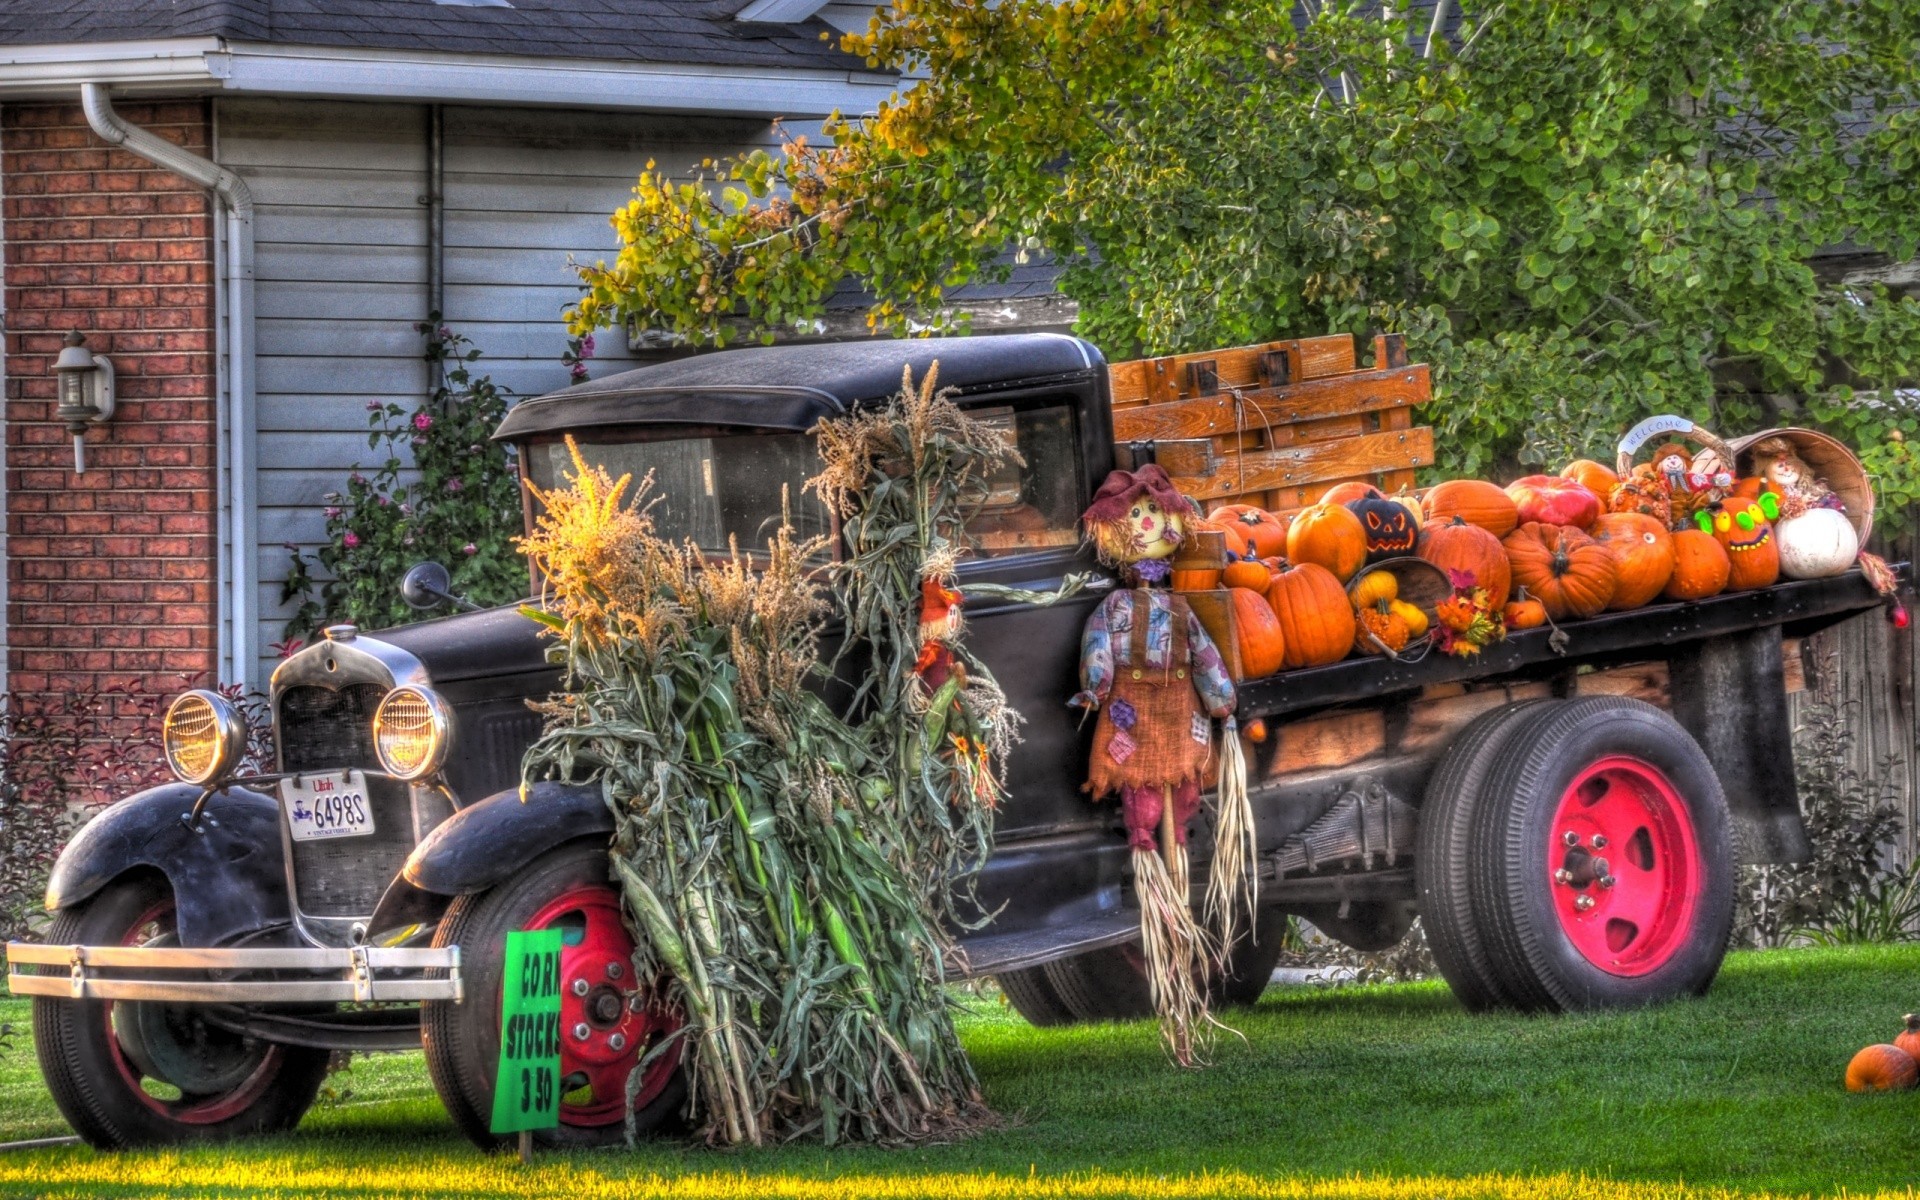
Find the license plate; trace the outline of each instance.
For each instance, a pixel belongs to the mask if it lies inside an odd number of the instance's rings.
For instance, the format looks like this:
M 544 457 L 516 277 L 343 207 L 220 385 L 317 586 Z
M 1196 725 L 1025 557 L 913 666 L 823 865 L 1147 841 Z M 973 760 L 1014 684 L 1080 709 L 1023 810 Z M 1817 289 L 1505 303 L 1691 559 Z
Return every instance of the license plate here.
M 316 774 L 284 779 L 280 783 L 281 796 L 293 840 L 313 840 L 370 835 L 375 832 L 364 774 L 358 770 L 340 773 Z

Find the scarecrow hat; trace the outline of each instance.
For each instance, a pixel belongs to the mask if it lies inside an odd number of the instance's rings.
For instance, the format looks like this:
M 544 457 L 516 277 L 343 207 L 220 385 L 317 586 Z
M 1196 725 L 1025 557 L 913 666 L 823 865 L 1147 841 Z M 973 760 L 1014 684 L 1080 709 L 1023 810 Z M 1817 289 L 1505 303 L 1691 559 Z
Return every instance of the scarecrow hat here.
M 1156 501 L 1164 511 L 1173 514 L 1197 517 L 1201 515 L 1197 505 L 1177 490 L 1163 468 L 1156 464 L 1147 464 L 1134 471 L 1116 470 L 1110 473 L 1097 491 L 1092 502 L 1082 515 L 1081 522 L 1087 528 L 1126 517 L 1133 503 L 1144 493 Z

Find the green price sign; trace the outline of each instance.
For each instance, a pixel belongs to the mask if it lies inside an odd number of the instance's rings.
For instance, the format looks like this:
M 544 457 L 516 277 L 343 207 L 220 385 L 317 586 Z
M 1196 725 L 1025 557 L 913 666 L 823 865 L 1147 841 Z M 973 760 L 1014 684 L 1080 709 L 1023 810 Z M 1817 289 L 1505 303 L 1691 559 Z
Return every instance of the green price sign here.
M 558 1125 L 562 930 L 509 931 L 502 980 L 500 1053 L 490 1130 L 499 1135 Z

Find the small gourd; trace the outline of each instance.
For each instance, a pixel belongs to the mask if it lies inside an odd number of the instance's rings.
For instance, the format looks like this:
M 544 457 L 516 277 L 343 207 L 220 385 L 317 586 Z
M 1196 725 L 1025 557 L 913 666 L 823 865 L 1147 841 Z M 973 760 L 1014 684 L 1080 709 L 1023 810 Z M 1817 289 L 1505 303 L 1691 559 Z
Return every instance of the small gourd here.
M 1370 607 L 1382 601 L 1392 601 L 1398 599 L 1398 580 L 1392 572 L 1378 569 L 1360 576 L 1350 590 L 1355 609 Z
M 1353 650 L 1360 655 L 1396 654 L 1405 648 L 1411 638 L 1411 634 L 1403 618 L 1393 611 L 1391 600 L 1381 600 L 1372 605 L 1363 607 L 1356 611 L 1356 625 Z
M 1882 1043 L 1865 1047 L 1854 1056 L 1846 1068 L 1845 1083 L 1849 1091 L 1856 1092 L 1909 1090 L 1920 1083 L 1920 1065 L 1911 1054 L 1895 1045 Z
M 1390 601 L 1390 608 L 1408 627 L 1410 639 L 1417 639 L 1426 635 L 1430 626 L 1430 619 L 1424 610 L 1410 602 L 1397 599 Z
M 1263 594 L 1272 581 L 1272 570 L 1261 560 L 1254 558 L 1240 558 L 1228 563 L 1220 573 L 1221 582 L 1225 587 L 1249 589 Z
M 1529 596 L 1525 587 L 1521 585 L 1515 598 L 1503 607 L 1503 620 L 1509 630 L 1522 630 L 1538 627 L 1547 623 L 1548 615 L 1545 607 L 1540 601 Z

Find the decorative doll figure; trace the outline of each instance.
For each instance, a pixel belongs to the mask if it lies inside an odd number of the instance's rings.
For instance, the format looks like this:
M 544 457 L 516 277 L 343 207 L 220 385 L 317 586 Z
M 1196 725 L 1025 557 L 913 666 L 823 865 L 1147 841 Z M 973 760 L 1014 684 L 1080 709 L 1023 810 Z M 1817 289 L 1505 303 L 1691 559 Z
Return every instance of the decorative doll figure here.
M 1231 941 L 1236 890 L 1245 873 L 1242 847 L 1251 843 L 1251 815 L 1245 808 L 1244 769 L 1232 720 L 1236 699 L 1234 686 L 1218 650 L 1183 596 L 1162 586 L 1170 574 L 1169 561 L 1198 512 L 1157 465 L 1114 472 L 1104 482 L 1081 520 L 1102 561 L 1120 572 L 1123 585 L 1101 603 L 1085 625 L 1081 649 L 1081 689 L 1069 703 L 1098 714 L 1086 789 L 1096 799 L 1118 794 L 1132 851 L 1148 970 L 1168 1047 L 1182 1066 L 1195 1061 L 1194 1029 L 1206 1016 L 1204 977 L 1216 952 L 1190 912 L 1186 860 L 1187 825 L 1201 807 L 1202 791 L 1222 765 L 1220 837 L 1208 888 L 1208 906 L 1224 944 Z M 1216 753 L 1214 718 L 1228 720 L 1222 755 Z
M 1709 508 L 1724 497 L 1733 484 L 1732 475 L 1716 466 L 1708 471 L 1697 471 L 1693 467 L 1710 465 L 1694 458 L 1685 446 L 1678 443 L 1668 443 L 1657 450 L 1653 459 L 1654 472 L 1666 486 L 1670 505 L 1669 523 L 1677 527 L 1690 523 L 1695 513 Z
M 1792 518 L 1811 508 L 1828 508 L 1844 511 L 1844 504 L 1822 481 L 1816 478 L 1811 467 L 1798 454 L 1791 442 L 1782 437 L 1769 437 L 1758 442 L 1752 449 L 1752 465 L 1764 489 L 1781 497 L 1783 517 Z

